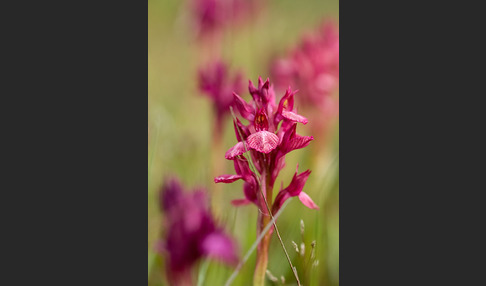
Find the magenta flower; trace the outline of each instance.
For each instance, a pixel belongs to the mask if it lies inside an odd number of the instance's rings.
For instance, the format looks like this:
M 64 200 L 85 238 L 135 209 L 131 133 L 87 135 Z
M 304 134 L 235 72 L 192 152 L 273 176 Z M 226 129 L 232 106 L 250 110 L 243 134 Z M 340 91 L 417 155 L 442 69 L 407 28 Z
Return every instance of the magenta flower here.
M 262 197 L 262 192 L 272 213 L 275 214 L 286 200 L 293 196 L 298 196 L 304 205 L 312 209 L 318 209 L 318 207 L 307 194 L 302 191 L 310 171 L 295 175 L 288 187 L 280 191 L 272 205 L 273 186 L 280 171 L 285 165 L 285 155 L 294 150 L 306 147 L 313 140 L 313 136 L 301 136 L 296 133 L 297 123 L 307 124 L 308 120 L 303 116 L 298 114 L 294 104 L 294 93 L 289 87 L 277 106 L 275 92 L 268 79 L 264 83 L 260 76 L 257 89 L 249 80 L 249 91 L 253 100 L 249 103 L 242 99 L 238 94 L 234 92 L 234 106 L 242 118 L 248 120 L 249 124 L 244 126 L 238 118 L 234 119 L 235 134 L 238 142 L 226 152 L 225 158 L 234 161 L 236 175 L 220 175 L 213 180 L 217 183 L 231 183 L 240 179 L 244 181 L 243 189 L 245 198 L 232 201 L 236 206 L 254 203 L 259 209 L 257 228 L 257 234 L 261 233 L 270 220 L 270 216 L 265 201 Z M 257 263 L 254 276 L 253 285 L 263 285 L 268 258 L 268 249 L 273 229 L 264 236 L 257 249 Z M 243 155 L 248 152 L 255 170 L 251 168 L 248 159 Z
M 199 33 L 204 34 L 214 30 L 220 27 L 224 22 L 224 16 L 223 11 L 221 7 L 222 1 L 218 0 L 194 0 L 193 6 L 194 16 L 199 28 Z
M 238 91 L 242 90 L 243 83 L 242 82 L 242 76 L 240 72 L 236 73 L 232 78 L 229 74 L 226 64 L 221 61 L 218 61 L 210 65 L 199 71 L 199 89 L 212 100 L 214 111 L 216 115 L 216 127 L 220 132 L 222 124 L 225 115 L 229 113 L 229 108 L 233 103 L 233 91 Z
M 237 22 L 247 17 L 251 13 L 256 11 L 256 5 L 250 0 L 193 0 L 192 6 L 195 24 L 199 35 L 206 35 L 210 33 L 214 33 L 219 31 L 226 26 Z
M 337 28 L 333 22 L 327 22 L 322 26 L 320 31 L 314 35 L 308 35 L 304 37 L 300 46 L 292 51 L 287 58 L 280 59 L 275 61 L 271 68 L 273 76 L 277 79 L 276 83 L 277 87 L 283 88 L 290 84 L 302 87 L 300 98 L 304 106 L 317 106 L 329 113 L 336 113 L 338 108 L 337 106 L 338 102 L 331 97 L 332 92 L 339 88 L 339 33 Z
M 223 232 L 222 228 L 217 227 L 211 214 L 208 208 L 206 194 L 204 190 L 196 190 L 193 192 L 185 192 L 179 181 L 173 178 L 166 181 L 159 194 L 161 210 L 165 213 L 165 220 L 167 227 L 165 231 L 165 238 L 158 243 L 157 250 L 166 256 L 166 269 L 167 277 L 171 285 L 191 285 L 191 268 L 197 260 L 203 257 L 215 258 L 233 264 L 237 262 L 234 242 Z
M 234 93 L 235 105 L 241 116 L 250 122 L 247 126 L 243 125 L 237 117 L 234 121 L 235 131 L 238 143 L 226 152 L 225 159 L 234 160 L 236 175 L 223 175 L 215 178 L 215 183 L 230 183 L 240 179 L 244 180 L 245 199 L 234 201 L 238 205 L 253 202 L 260 208 L 265 207 L 257 202 L 259 185 L 256 174 L 252 172 L 246 158 L 242 155 L 248 151 L 256 168 L 261 176 L 264 172 L 268 172 L 269 176 L 268 180 L 269 188 L 273 188 L 276 179 L 280 171 L 285 166 L 285 155 L 294 150 L 306 147 L 314 137 L 310 136 L 301 136 L 296 133 L 297 123 L 307 124 L 307 119 L 297 113 L 294 107 L 294 92 L 289 88 L 277 106 L 274 91 L 270 84 L 268 78 L 264 83 L 260 76 L 258 89 L 254 87 L 253 83 L 249 81 L 249 91 L 253 98 L 251 104 L 244 101 L 238 94 Z M 279 122 L 283 122 L 278 129 Z

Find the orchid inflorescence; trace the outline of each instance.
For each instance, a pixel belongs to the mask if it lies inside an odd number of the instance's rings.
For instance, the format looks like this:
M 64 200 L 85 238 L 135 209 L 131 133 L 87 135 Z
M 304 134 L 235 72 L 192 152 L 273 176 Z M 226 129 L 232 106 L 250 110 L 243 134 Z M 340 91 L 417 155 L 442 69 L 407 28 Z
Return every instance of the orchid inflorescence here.
M 225 158 L 234 161 L 235 175 L 222 175 L 215 178 L 215 183 L 231 183 L 242 178 L 244 182 L 244 199 L 235 200 L 231 203 L 237 206 L 253 203 L 262 210 L 266 209 L 262 201 L 258 199 L 258 193 L 262 183 L 266 184 L 268 188 L 272 189 L 279 173 L 285 165 L 285 155 L 294 150 L 304 148 L 313 140 L 313 136 L 302 136 L 296 133 L 297 123 L 307 124 L 307 119 L 295 112 L 294 105 L 294 96 L 296 92 L 288 88 L 285 94 L 277 105 L 274 91 L 268 79 L 264 82 L 260 76 L 257 89 L 250 80 L 249 85 L 249 91 L 253 99 L 251 103 L 244 101 L 238 94 L 234 93 L 235 105 L 241 116 L 249 121 L 248 125 L 243 125 L 238 118 L 234 118 L 234 128 L 238 143 L 226 152 Z M 309 196 L 302 190 L 311 171 L 307 170 L 299 174 L 297 170 L 288 187 L 280 190 L 273 205 L 272 213 L 276 213 L 285 201 L 292 196 L 298 196 L 304 205 L 312 209 L 318 208 Z M 258 174 L 251 170 L 249 162 L 243 154 L 248 151 Z M 268 181 L 262 182 L 258 178 L 266 175 Z

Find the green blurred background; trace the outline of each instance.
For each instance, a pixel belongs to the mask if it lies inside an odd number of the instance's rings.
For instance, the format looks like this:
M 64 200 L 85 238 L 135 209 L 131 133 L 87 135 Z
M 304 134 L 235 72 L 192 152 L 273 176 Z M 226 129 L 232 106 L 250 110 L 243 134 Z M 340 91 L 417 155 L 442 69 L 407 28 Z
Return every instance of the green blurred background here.
M 158 209 L 157 193 L 165 175 L 176 174 L 187 187 L 203 186 L 209 189 L 214 187 L 213 177 L 211 173 L 212 157 L 211 153 L 213 116 L 211 102 L 197 90 L 197 71 L 203 59 L 201 45 L 194 36 L 188 21 L 190 17 L 186 1 L 164 0 L 148 0 L 148 193 L 148 285 L 168 285 L 164 278 L 163 259 L 154 253 L 154 244 L 161 232 L 162 216 Z M 323 142 L 315 140 L 306 148 L 292 152 L 286 156 L 286 167 L 280 173 L 274 191 L 275 196 L 281 181 L 288 186 L 298 163 L 300 172 L 309 169 L 313 171 L 304 189 L 321 208 L 317 211 L 308 209 L 296 198 L 292 199 L 277 222 L 283 240 L 303 285 L 339 285 L 339 160 L 338 129 L 336 124 L 329 141 Z M 303 33 L 315 31 L 325 19 L 339 20 L 339 4 L 337 0 L 305 1 L 266 1 L 264 9 L 249 22 L 225 31 L 222 48 L 222 58 L 230 63 L 232 68 L 242 70 L 245 80 L 257 81 L 258 76 L 269 77 L 269 63 L 273 56 L 281 56 L 299 43 Z M 257 208 L 253 205 L 236 208 L 230 204 L 231 199 L 243 198 L 242 182 L 222 185 L 222 208 L 224 215 L 220 222 L 231 235 L 238 241 L 240 257 L 244 255 L 256 238 Z M 272 236 L 268 268 L 275 277 L 285 276 L 286 285 L 297 285 L 275 234 Z M 204 278 L 202 285 L 223 285 L 230 275 L 233 269 L 215 261 L 201 261 L 194 273 L 195 279 L 200 273 Z M 231 119 L 229 117 L 223 132 L 223 149 L 219 157 L 223 162 L 226 174 L 235 174 L 232 162 L 224 159 L 224 152 L 236 143 Z M 255 261 L 255 251 L 242 269 L 232 285 L 251 285 Z M 305 261 L 293 250 L 292 240 L 301 245 L 300 222 L 301 218 L 305 223 L 304 240 L 306 248 Z M 307 262 L 312 240 L 316 240 L 316 259 L 319 265 L 313 266 Z M 298 125 L 297 132 L 303 135 L 311 135 L 308 126 Z M 243 98 L 249 99 L 245 83 Z M 283 285 L 267 280 L 267 285 Z M 277 97 L 284 95 L 277 93 Z

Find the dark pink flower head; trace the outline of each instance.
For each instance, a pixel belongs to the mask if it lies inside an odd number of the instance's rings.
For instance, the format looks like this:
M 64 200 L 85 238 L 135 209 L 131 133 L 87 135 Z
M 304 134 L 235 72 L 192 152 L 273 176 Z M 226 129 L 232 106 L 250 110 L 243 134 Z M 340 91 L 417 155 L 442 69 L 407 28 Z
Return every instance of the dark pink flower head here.
M 167 274 L 170 281 L 176 284 L 178 280 L 181 280 L 181 275 L 186 275 L 197 260 L 203 257 L 210 257 L 222 260 L 228 263 L 235 263 L 237 260 L 234 243 L 230 237 L 224 234 L 223 230 L 216 225 L 208 207 L 206 192 L 202 189 L 191 192 L 187 192 L 183 190 L 182 186 L 176 178 L 166 180 L 160 191 L 161 209 L 164 211 L 167 228 L 165 231 L 165 238 L 158 243 L 158 250 L 162 252 L 166 256 Z
M 294 92 L 289 88 L 277 105 L 274 90 L 268 79 L 264 82 L 260 76 L 257 88 L 250 80 L 249 85 L 249 92 L 252 97 L 251 101 L 247 102 L 234 92 L 235 106 L 241 116 L 248 121 L 248 125 L 243 125 L 237 117 L 234 121 L 234 128 L 238 143 L 226 152 L 225 157 L 229 160 L 234 160 L 236 175 L 223 175 L 215 178 L 215 183 L 231 183 L 242 178 L 245 182 L 244 187 L 245 199 L 237 200 L 232 203 L 239 205 L 252 202 L 259 206 L 258 197 L 258 191 L 260 187 L 257 174 L 250 167 L 244 153 L 249 152 L 256 170 L 261 176 L 265 171 L 269 176 L 269 187 L 272 188 L 280 171 L 285 165 L 285 155 L 291 151 L 306 147 L 313 140 L 313 136 L 301 136 L 296 133 L 297 123 L 307 124 L 307 119 L 297 113 L 294 104 Z
M 221 61 L 217 61 L 210 65 L 199 71 L 199 89 L 212 100 L 216 116 L 218 127 L 220 127 L 225 115 L 229 113 L 229 108 L 233 103 L 233 91 L 240 92 L 243 87 L 242 76 L 240 72 L 236 73 L 236 75 L 232 77 L 229 75 L 228 68 L 225 63 Z
M 281 89 L 289 85 L 298 85 L 301 89 L 300 101 L 307 106 L 316 106 L 329 111 L 329 105 L 337 109 L 337 103 L 333 101 L 330 97 L 333 91 L 337 90 L 339 86 L 339 33 L 335 24 L 329 21 L 325 23 L 316 34 L 304 36 L 299 47 L 293 50 L 287 58 L 275 60 L 271 68 L 273 76 L 279 80 L 275 83 Z

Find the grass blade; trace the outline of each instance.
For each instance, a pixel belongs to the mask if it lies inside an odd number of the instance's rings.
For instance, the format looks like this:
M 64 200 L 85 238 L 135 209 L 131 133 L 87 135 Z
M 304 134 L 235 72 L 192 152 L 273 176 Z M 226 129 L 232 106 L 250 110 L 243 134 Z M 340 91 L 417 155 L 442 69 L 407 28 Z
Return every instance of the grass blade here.
M 209 265 L 209 260 L 205 260 L 202 264 L 199 270 L 198 275 L 197 286 L 202 286 L 205 280 L 207 272 Z

